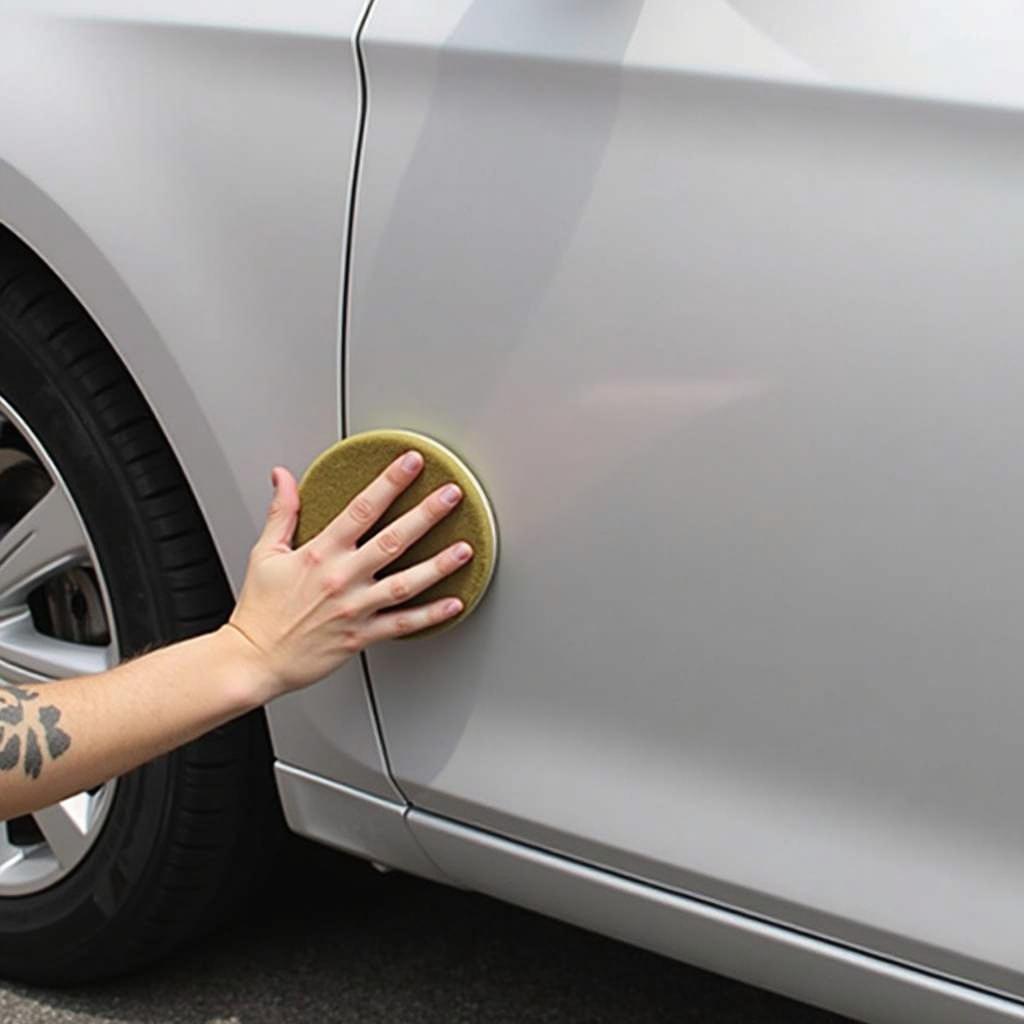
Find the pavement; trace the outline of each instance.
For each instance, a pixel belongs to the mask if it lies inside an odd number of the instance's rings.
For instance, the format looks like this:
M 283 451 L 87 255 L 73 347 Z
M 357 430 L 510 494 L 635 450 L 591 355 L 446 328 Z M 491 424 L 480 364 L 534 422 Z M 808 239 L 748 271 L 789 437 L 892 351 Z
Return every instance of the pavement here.
M 9 1024 L 288 1024 L 565 1024 L 830 1024 L 844 1024 L 844 1019 L 487 898 L 397 874 L 380 875 L 364 864 L 296 839 L 284 865 L 244 918 L 165 961 L 134 976 L 80 989 L 51 991 L 0 983 L 0 1021 Z

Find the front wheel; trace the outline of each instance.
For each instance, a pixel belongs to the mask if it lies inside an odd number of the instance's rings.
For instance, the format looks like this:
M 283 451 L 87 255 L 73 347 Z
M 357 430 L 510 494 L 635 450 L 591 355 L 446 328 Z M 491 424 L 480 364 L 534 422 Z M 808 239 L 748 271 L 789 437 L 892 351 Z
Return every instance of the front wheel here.
M 23 715 L 0 739 L 0 787 L 6 771 L 43 771 L 65 741 L 58 724 L 38 719 L 47 680 L 98 671 L 143 650 L 210 630 L 223 623 L 232 606 L 230 590 L 199 512 L 169 445 L 130 376 L 86 313 L 45 265 L 12 236 L 0 230 L 0 706 L 0 722 Z M 0 975 L 36 983 L 66 984 L 108 976 L 152 960 L 225 916 L 267 870 L 285 832 L 273 785 L 272 760 L 263 713 L 256 710 L 120 778 L 30 815 L 0 823 Z M 18 733 L 18 757 L 8 746 Z

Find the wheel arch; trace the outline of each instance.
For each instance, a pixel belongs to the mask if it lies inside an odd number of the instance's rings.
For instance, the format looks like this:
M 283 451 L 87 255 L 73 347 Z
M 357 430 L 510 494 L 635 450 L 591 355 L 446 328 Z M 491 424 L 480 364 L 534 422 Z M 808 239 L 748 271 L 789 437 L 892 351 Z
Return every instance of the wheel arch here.
M 170 349 L 122 277 L 88 236 L 48 196 L 6 162 L 0 161 L 0 232 L 43 262 L 83 307 L 140 390 L 165 437 L 197 503 L 234 594 L 239 590 L 250 538 L 241 526 L 250 516 L 226 455 Z

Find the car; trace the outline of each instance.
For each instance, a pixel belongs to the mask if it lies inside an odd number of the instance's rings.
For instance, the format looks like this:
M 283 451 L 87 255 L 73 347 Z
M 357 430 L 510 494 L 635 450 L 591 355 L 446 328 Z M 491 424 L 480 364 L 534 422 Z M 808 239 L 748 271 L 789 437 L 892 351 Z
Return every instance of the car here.
M 284 697 L 114 781 L 4 825 L 0 847 L 0 975 L 65 985 L 142 966 L 211 926 L 254 892 L 285 829 L 399 871 L 482 892 L 852 1016 L 874 1021 L 1024 1021 L 1022 743 L 1024 712 L 1024 343 L 1020 258 L 1024 227 L 1024 13 L 1008 4 L 808 4 L 792 0 L 546 0 L 293 0 L 288 4 L 195 0 L 2 0 L 0 29 L 0 675 L 21 687 L 90 672 L 225 621 L 269 499 L 268 467 L 301 469 L 336 439 L 379 428 L 412 429 L 451 447 L 481 479 L 493 503 L 502 551 L 490 591 L 466 622 L 436 635 L 374 645 L 319 685 Z

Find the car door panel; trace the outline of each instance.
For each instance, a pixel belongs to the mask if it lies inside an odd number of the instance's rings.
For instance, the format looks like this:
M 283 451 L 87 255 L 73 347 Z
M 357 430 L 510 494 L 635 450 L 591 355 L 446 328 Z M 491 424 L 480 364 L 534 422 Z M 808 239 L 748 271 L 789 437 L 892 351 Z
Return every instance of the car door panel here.
M 502 554 L 491 592 L 466 624 L 433 638 L 372 648 L 367 659 L 395 781 L 412 803 L 433 813 L 1008 992 L 1024 993 L 1017 939 L 1020 747 L 1024 521 L 1021 300 L 1015 256 L 1023 217 L 1020 50 L 1024 18 L 1010 7 L 945 5 L 924 23 L 913 5 L 805 5 L 794 1 L 589 4 L 446 0 L 425 10 L 407 0 L 377 0 L 361 40 L 370 97 L 354 239 L 346 364 L 346 431 L 401 425 L 449 442 L 481 477 L 496 507 Z

